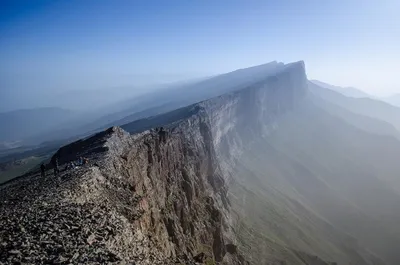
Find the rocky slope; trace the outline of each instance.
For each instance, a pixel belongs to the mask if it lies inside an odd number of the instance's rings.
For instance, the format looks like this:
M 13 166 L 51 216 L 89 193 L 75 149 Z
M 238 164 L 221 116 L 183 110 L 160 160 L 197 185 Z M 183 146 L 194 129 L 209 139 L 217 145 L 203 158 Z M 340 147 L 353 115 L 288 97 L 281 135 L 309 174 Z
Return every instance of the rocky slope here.
M 181 261 L 185 264 L 191 261 L 196 255 L 204 253 L 209 262 L 243 263 L 234 246 L 224 234 L 226 213 L 229 207 L 226 197 L 226 188 L 216 161 L 208 123 L 199 115 L 181 122 L 171 129 L 165 141 L 159 139 L 158 133 L 148 131 L 132 136 L 119 128 L 114 127 L 89 139 L 83 140 L 60 149 L 57 155 L 63 164 L 82 155 L 90 158 L 90 164 L 77 169 L 67 170 L 55 178 L 50 172 L 43 180 L 37 174 L 21 178 L 1 186 L 0 195 L 0 221 L 1 227 L 8 227 L 0 231 L 0 262 L 55 263 L 75 263 L 134 262 L 138 264 L 168 264 Z

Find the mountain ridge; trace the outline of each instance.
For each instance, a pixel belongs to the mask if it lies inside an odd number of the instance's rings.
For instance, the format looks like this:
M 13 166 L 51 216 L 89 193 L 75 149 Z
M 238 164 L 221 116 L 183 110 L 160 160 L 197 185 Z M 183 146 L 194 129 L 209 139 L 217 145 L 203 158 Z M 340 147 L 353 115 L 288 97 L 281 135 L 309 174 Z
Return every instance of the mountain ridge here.
M 73 201 L 85 204 L 99 198 L 94 195 L 104 189 L 104 181 L 110 185 L 128 185 L 122 194 L 130 191 L 129 186 L 135 185 L 134 193 L 145 193 L 150 192 L 147 202 L 140 203 L 154 205 L 157 193 L 159 202 L 169 200 L 162 198 L 163 189 L 172 189 L 172 195 L 183 196 L 180 200 L 186 206 L 173 205 L 160 207 L 169 213 L 179 210 L 168 219 L 162 219 L 158 228 L 157 213 L 151 207 L 145 209 L 141 221 L 147 223 L 146 227 L 169 234 L 170 240 L 164 239 L 162 254 L 158 253 L 159 259 L 151 264 L 166 264 L 167 260 L 179 258 L 183 254 L 188 259 L 193 258 L 200 250 L 200 245 L 205 244 L 212 248 L 211 257 L 217 262 L 225 262 L 226 264 L 245 263 L 234 247 L 236 239 L 229 220 L 229 203 L 226 197 L 226 186 L 222 183 L 230 178 L 223 177 L 223 172 L 218 163 L 218 159 L 214 144 L 221 145 L 218 141 L 213 141 L 213 134 L 220 133 L 212 130 L 212 126 L 223 121 L 223 116 L 212 116 L 212 106 L 239 113 L 246 110 L 246 105 L 260 96 L 268 96 L 268 93 L 275 93 L 283 98 L 293 91 L 279 89 L 296 80 L 288 79 L 288 72 L 283 72 L 272 79 L 268 79 L 274 86 L 265 88 L 263 81 L 253 87 L 216 98 L 215 100 L 205 101 L 183 109 L 195 108 L 194 112 L 190 112 L 182 119 L 167 121 L 170 125 L 165 127 L 168 133 L 165 142 L 159 137 L 159 132 L 148 129 L 130 136 L 115 126 L 92 137 L 75 142 L 60 149 L 53 158 L 58 157 L 61 165 L 65 165 L 81 156 L 89 157 L 94 164 L 78 173 L 68 171 L 59 178 L 46 177 L 45 181 L 51 190 L 57 190 L 60 185 L 70 185 L 78 180 L 76 188 L 71 188 L 71 192 L 80 194 Z M 210 213 L 219 212 L 217 219 L 210 214 L 210 222 L 220 222 L 221 226 L 210 225 L 210 229 L 218 229 L 205 236 L 211 239 L 196 239 L 196 227 L 190 228 L 192 237 L 179 236 L 181 229 L 187 230 L 187 224 L 206 219 L 208 214 L 196 215 L 203 207 L 211 207 Z M 5 198 L 20 194 L 14 190 L 23 184 L 29 191 L 40 176 L 33 174 L 8 182 L 1 186 L 0 197 Z M 214 202 L 209 206 L 206 200 L 201 202 L 192 214 L 190 202 L 194 202 L 196 197 L 202 195 L 197 190 L 207 183 L 208 187 L 202 197 L 212 196 Z M 303 80 L 304 75 L 299 75 L 304 69 L 304 63 L 288 66 L 293 73 L 289 75 Z M 1 208 L 2 213 L 12 206 L 17 210 L 25 207 L 23 202 L 19 204 L 3 204 Z M 294 96 L 281 103 L 283 108 L 292 108 Z M 152 186 L 153 173 L 162 182 L 161 186 Z M 130 256 L 119 249 L 119 258 L 125 260 Z M 118 180 L 112 177 L 113 173 L 105 173 L 110 171 L 117 175 L 126 175 Z M 144 174 L 135 181 L 129 180 L 140 172 Z M 104 195 L 106 207 L 109 205 L 107 188 Z M 142 264 L 147 264 L 151 256 L 148 252 Z M 183 247 L 183 241 L 194 247 L 189 250 Z M 194 216 L 192 222 L 184 221 L 185 216 Z M 179 185 L 174 189 L 165 183 L 171 182 Z M 267 109 L 254 119 L 263 119 Z M 168 170 L 157 170 L 157 166 L 168 167 Z M 236 126 L 242 126 L 242 120 L 238 119 Z M 141 169 L 132 169 L 133 165 L 140 165 Z M 129 173 L 123 173 L 122 168 L 133 171 Z M 1 220 L 5 226 L 11 219 Z M 197 154 L 204 158 L 189 158 Z M 225 125 L 221 124 L 218 128 L 222 131 Z M 67 197 L 61 200 L 70 200 L 69 194 Z M 186 209 L 183 215 L 179 209 Z M 17 213 L 13 218 L 20 218 Z M 171 175 L 166 172 L 177 172 Z M 182 185 L 183 191 L 177 188 Z M 142 232 L 146 231 L 141 224 Z M 109 247 L 103 251 L 111 251 Z M 81 192 L 79 187 L 85 187 Z M 163 238 L 159 233 L 157 238 Z M 184 162 L 186 156 L 189 160 Z M 262 104 L 257 107 L 262 109 Z M 72 251 L 73 247 L 66 251 Z
M 398 130 L 400 130 L 400 108 L 397 107 L 383 101 L 376 100 L 371 98 L 355 98 L 347 97 L 337 92 L 330 89 L 321 87 L 310 82 L 309 88 L 311 92 L 317 95 L 325 100 L 335 104 L 354 113 L 385 121 L 394 126 Z
M 231 92 L 162 114 L 125 124 L 122 128 L 114 127 L 60 148 L 52 159 L 58 158 L 62 167 L 82 156 L 89 158 L 89 165 L 63 171 L 59 177 L 48 176 L 43 179 L 43 189 L 38 189 L 41 179 L 36 171 L 0 186 L 0 200 L 7 202 L 0 205 L 1 217 L 10 214 L 11 218 L 0 220 L 2 227 L 14 227 L 9 232 L 2 230 L 0 238 L 29 239 L 14 224 L 37 224 L 27 207 L 45 213 L 49 222 L 33 231 L 27 231 L 35 240 L 27 247 L 21 244 L 20 249 L 11 249 L 10 241 L 2 245 L 0 260 L 21 261 L 28 251 L 34 249 L 34 261 L 43 261 L 42 251 L 51 251 L 57 244 L 53 238 L 44 238 L 48 245 L 44 250 L 36 249 L 41 240 L 35 233 L 54 231 L 56 237 L 66 239 L 66 233 L 76 233 L 78 239 L 63 248 L 63 257 L 70 262 L 128 262 L 133 261 L 137 264 L 172 264 L 177 261 L 188 265 L 202 254 L 216 264 L 277 264 L 314 265 L 353 264 L 368 265 L 395 264 L 399 259 L 394 248 L 400 240 L 394 223 L 400 219 L 396 214 L 396 202 L 400 201 L 400 189 L 394 178 L 397 166 L 393 159 L 374 164 L 375 157 L 370 151 L 387 149 L 391 158 L 400 153 L 400 143 L 396 139 L 370 134 L 332 115 L 313 102 L 316 98 L 310 93 L 304 61 L 283 66 L 275 72 Z M 71 213 L 79 209 L 83 214 L 76 220 L 83 229 L 59 228 L 54 218 L 59 217 L 63 205 Z M 88 227 L 86 214 L 100 217 L 108 227 Z M 54 254 L 44 254 L 45 261 L 53 261 Z M 86 250 L 76 256 L 72 253 L 81 248 Z M 25 191 L 32 197 L 22 200 Z M 370 216 L 380 215 L 381 221 Z M 121 227 L 111 226 L 114 221 Z M 95 246 L 101 251 L 96 255 Z M 61 224 L 68 219 L 64 215 Z M 111 230 L 106 235 L 102 230 Z M 367 194 L 374 187 L 374 193 Z M 353 159 L 362 155 L 362 159 Z
M 344 87 L 332 85 L 318 80 L 311 80 L 309 81 L 321 87 L 335 91 L 344 95 L 344 96 L 356 98 L 375 98 L 373 97 L 367 93 L 359 89 L 352 87 Z

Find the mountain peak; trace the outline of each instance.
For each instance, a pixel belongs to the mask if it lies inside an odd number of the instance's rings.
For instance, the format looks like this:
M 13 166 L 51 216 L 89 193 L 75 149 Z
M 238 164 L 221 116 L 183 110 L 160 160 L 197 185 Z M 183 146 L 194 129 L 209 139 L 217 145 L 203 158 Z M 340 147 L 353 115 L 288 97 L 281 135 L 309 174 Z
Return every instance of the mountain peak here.
M 286 64 L 285 66 L 288 67 L 300 67 L 304 69 L 305 69 L 305 62 L 302 60 L 300 60 L 298 61 Z

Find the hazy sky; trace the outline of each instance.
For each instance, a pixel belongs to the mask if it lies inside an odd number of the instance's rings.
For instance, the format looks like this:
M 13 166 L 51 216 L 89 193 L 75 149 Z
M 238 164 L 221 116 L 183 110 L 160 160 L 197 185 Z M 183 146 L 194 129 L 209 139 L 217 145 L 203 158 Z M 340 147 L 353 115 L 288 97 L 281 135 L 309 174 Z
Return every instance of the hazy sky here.
M 221 0 L 181 1 L 108 1 L 96 0 L 40 1 L 2 1 L 0 4 L 0 97 L 14 99 L 17 93 L 34 94 L 38 91 L 58 91 L 70 89 L 93 88 L 124 85 L 149 80 L 182 79 L 219 73 L 276 60 L 286 62 L 305 60 L 309 79 L 316 79 L 336 85 L 356 87 L 377 95 L 400 93 L 400 16 L 399 0 L 325 1 L 264 1 Z

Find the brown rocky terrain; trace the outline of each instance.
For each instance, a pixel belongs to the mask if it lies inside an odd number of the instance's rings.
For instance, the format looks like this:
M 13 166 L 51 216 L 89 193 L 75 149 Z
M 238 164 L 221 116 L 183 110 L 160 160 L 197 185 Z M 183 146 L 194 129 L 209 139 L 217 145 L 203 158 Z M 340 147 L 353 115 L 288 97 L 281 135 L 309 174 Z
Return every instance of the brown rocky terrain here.
M 226 197 L 226 189 L 217 164 L 206 122 L 197 116 L 176 125 L 169 133 L 164 142 L 160 141 L 159 134 L 154 131 L 148 131 L 132 136 L 118 127 L 114 127 L 89 139 L 83 140 L 60 149 L 56 156 L 60 156 L 61 168 L 69 161 L 82 155 L 90 159 L 89 165 L 64 171 L 56 178 L 48 171 L 46 178 L 41 179 L 39 174 L 25 176 L 0 187 L 0 226 L 6 228 L 0 231 L 0 262 L 7 263 L 21 262 L 30 264 L 51 263 L 65 264 L 70 263 L 101 264 L 107 262 L 137 264 L 190 264 L 196 256 L 204 254 L 204 262 L 215 263 L 225 261 L 231 264 L 240 263 L 241 257 L 237 255 L 236 248 L 224 237 L 225 213 L 229 207 Z M 184 129 L 188 126 L 199 128 L 191 134 Z

